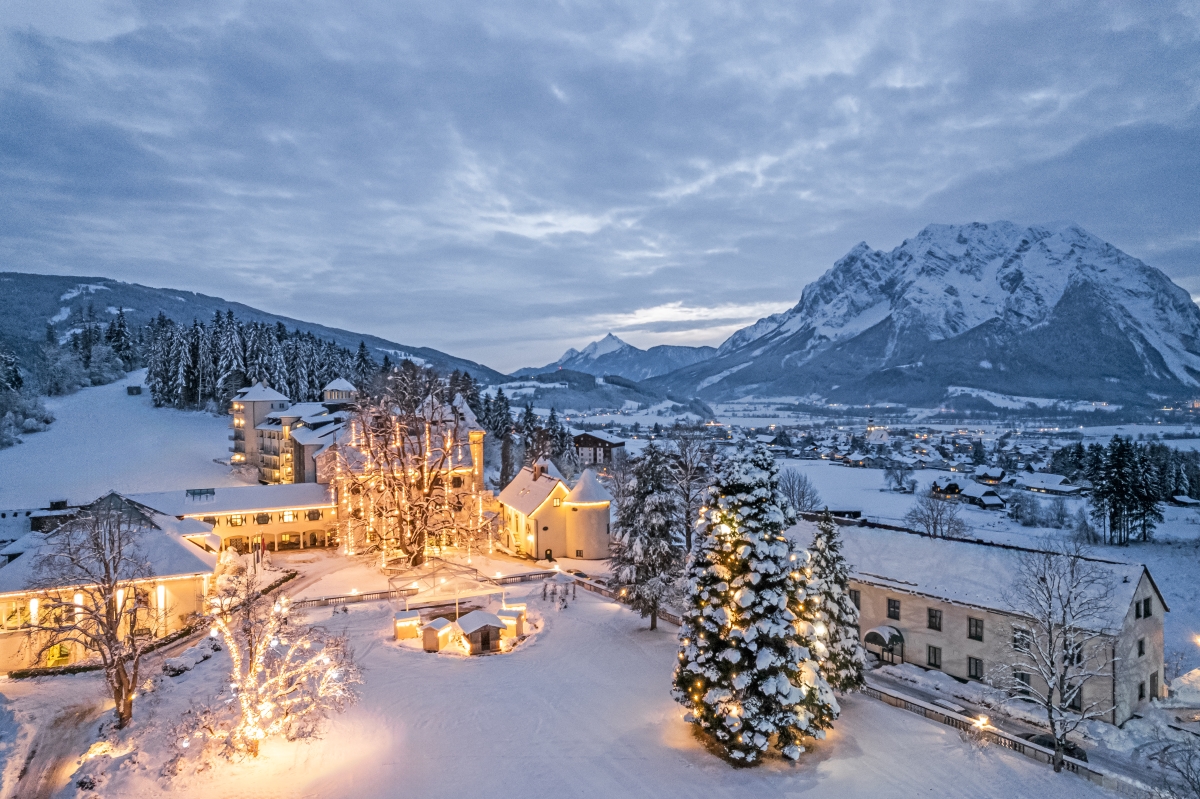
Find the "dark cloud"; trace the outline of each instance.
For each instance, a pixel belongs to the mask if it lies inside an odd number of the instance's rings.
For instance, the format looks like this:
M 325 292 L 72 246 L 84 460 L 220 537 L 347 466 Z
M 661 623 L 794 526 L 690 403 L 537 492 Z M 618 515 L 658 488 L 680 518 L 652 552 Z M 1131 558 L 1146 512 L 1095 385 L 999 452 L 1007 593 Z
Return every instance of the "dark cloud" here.
M 888 249 L 932 221 L 1073 219 L 1199 292 L 1200 18 L 1187 3 L 609 3 L 507 2 L 438 4 L 275 2 L 76 4 L 69 24 L 27 0 L 0 22 L 0 254 L 7 269 L 96 274 L 229 296 L 270 310 L 448 350 L 505 368 L 546 361 L 611 329 L 637 344 L 717 343 L 737 326 L 795 302 L 804 286 L 859 240 Z

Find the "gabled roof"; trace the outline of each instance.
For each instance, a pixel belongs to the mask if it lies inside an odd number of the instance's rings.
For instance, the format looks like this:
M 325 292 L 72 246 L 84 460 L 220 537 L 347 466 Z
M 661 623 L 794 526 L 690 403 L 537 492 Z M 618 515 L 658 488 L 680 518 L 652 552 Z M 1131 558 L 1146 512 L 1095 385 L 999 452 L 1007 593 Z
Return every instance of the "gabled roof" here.
M 260 382 L 253 386 L 241 389 L 235 394 L 235 398 L 241 401 L 289 401 L 288 397 Z
M 212 526 L 193 519 L 180 520 L 170 517 L 113 492 L 83 508 L 82 511 L 103 502 L 127 503 L 145 527 L 138 543 L 142 556 L 148 561 L 155 577 L 165 577 L 211 573 L 216 566 L 216 555 L 189 541 L 188 537 L 202 538 L 212 530 Z M 39 576 L 36 572 L 38 564 L 44 560 L 43 554 L 53 551 L 56 531 L 45 533 L 31 533 L 26 542 L 27 548 L 24 554 L 0 570 L 0 594 L 22 592 L 32 589 Z
M 343 378 L 336 378 L 323 388 L 322 391 L 344 391 L 357 393 L 357 388 L 348 381 Z
M 593 430 L 591 431 L 584 431 L 575 433 L 573 437 L 577 439 L 582 436 L 591 436 L 597 439 L 616 446 L 624 445 L 625 441 L 623 438 L 601 430 Z
M 128 499 L 169 516 L 202 516 L 229 513 L 252 513 L 258 511 L 330 507 L 333 503 L 328 485 L 315 483 L 243 486 L 214 488 L 211 494 L 182 490 L 129 495 Z
M 851 568 L 851 577 L 862 582 L 881 586 L 895 592 L 928 596 L 1005 613 L 1012 613 L 1005 601 L 1018 571 L 1022 548 L 969 540 L 937 539 L 905 532 L 864 527 L 840 526 L 844 555 Z M 1122 627 L 1143 574 L 1150 576 L 1144 565 L 1093 560 L 1103 569 L 1112 573 L 1107 583 L 1112 592 L 1112 604 L 1105 620 L 1106 632 L 1114 633 Z M 810 546 L 817 525 L 810 522 L 802 522 L 788 530 L 787 535 L 806 547 Z
M 527 516 L 536 511 L 550 496 L 556 487 L 564 484 L 556 469 L 553 475 L 548 471 L 535 479 L 533 467 L 525 467 L 518 474 L 502 491 L 499 496 L 499 502 Z
M 1000 499 L 994 488 L 973 482 L 964 482 L 961 486 L 961 495 L 968 497 L 979 498 L 981 499 L 986 496 L 991 496 Z
M 486 626 L 503 629 L 507 626 L 499 617 L 492 613 L 481 610 L 474 610 L 459 618 L 457 622 L 464 635 L 468 635 Z
M 600 481 L 594 471 L 587 468 L 564 500 L 568 504 L 577 504 L 607 502 L 611 502 L 613 497 Z

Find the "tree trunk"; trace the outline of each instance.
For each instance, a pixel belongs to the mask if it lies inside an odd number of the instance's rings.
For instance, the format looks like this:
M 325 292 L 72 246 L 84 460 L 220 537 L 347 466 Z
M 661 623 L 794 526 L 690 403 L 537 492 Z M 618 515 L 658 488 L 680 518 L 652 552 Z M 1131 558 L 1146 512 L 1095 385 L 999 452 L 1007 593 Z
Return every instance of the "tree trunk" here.
M 1053 759 L 1053 768 L 1056 773 L 1061 772 L 1063 768 L 1064 762 L 1063 758 L 1064 754 L 1061 742 L 1056 740 Z
M 650 630 L 656 630 L 658 617 L 657 615 L 658 607 L 657 603 L 652 605 L 650 617 Z

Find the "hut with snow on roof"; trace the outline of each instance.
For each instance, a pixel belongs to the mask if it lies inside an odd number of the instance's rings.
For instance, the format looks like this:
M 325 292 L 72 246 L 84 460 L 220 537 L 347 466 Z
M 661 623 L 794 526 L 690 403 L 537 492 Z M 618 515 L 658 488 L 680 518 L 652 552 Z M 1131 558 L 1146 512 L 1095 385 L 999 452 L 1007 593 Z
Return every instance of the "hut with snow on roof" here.
M 481 610 L 473 610 L 460 618 L 457 623 L 469 645 L 469 652 L 473 655 L 483 654 L 501 651 L 501 639 L 506 630 L 507 624 L 495 614 Z

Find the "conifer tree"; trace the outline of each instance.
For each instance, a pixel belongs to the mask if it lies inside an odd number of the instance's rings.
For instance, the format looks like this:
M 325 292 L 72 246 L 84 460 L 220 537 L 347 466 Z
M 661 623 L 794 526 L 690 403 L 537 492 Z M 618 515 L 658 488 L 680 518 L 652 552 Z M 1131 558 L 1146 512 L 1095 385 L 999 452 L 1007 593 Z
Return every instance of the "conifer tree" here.
M 650 616 L 650 629 L 657 629 L 657 613 L 683 571 L 685 552 L 682 537 L 678 536 L 675 521 L 679 512 L 677 495 L 674 490 L 670 460 L 663 450 L 652 444 L 631 462 L 632 479 L 627 500 L 619 507 L 610 550 L 609 565 L 626 601 L 644 617 Z
M 698 725 L 735 764 L 750 765 L 759 759 L 773 737 L 784 758 L 798 759 L 807 738 L 822 738 L 840 710 L 812 652 L 815 628 L 803 619 L 808 586 L 802 568 L 808 556 L 782 533 L 795 517 L 779 489 L 775 462 L 764 446 L 739 450 L 720 462 L 701 533 L 689 570 L 689 598 L 680 635 L 681 646 L 672 695 L 689 710 L 687 720 Z
M 849 569 L 841 550 L 842 543 L 837 526 L 829 513 L 825 512 L 820 518 L 810 551 L 808 601 L 801 616 L 814 625 L 814 653 L 818 656 L 822 674 L 831 687 L 842 692 L 860 690 L 864 684 L 863 670 L 865 662 L 865 653 L 859 639 L 859 614 L 849 595 Z

